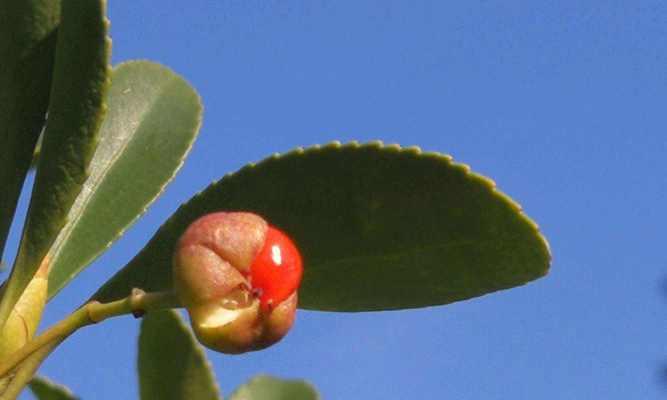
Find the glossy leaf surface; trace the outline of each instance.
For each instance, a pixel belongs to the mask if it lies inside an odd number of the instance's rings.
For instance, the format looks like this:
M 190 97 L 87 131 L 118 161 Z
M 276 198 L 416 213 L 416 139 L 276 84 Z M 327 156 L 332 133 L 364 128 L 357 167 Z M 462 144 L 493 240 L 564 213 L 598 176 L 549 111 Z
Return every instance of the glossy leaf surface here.
M 37 400 L 75 400 L 78 398 L 72 394 L 72 392 L 63 386 L 55 383 L 46 378 L 37 376 L 33 378 L 29 384 L 29 387 Z
M 175 175 L 191 147 L 200 126 L 202 107 L 197 93 L 180 77 L 165 67 L 146 61 L 134 61 L 122 64 L 114 69 L 107 102 L 108 111 L 100 130 L 100 143 L 90 165 L 90 175 L 68 215 L 68 220 L 49 253 L 51 268 L 49 279 L 49 297 L 53 296 L 95 258 L 116 240 L 128 226 L 141 215 Z
M 547 274 L 550 258 L 547 244 L 535 225 L 510 198 L 496 190 L 492 180 L 470 172 L 467 166 L 454 163 L 448 156 L 374 143 L 363 145 L 354 143 L 344 146 L 333 144 L 272 157 L 256 165 L 251 165 L 213 184 L 181 207 L 159 230 L 144 249 L 94 297 L 105 301 L 126 296 L 134 286 L 150 290 L 168 290 L 172 287 L 170 259 L 176 240 L 189 223 L 204 214 L 222 210 L 243 210 L 256 212 L 292 237 L 301 251 L 304 263 L 304 275 L 299 297 L 301 308 L 335 311 L 366 311 L 411 308 L 445 304 L 524 284 Z
M 24 180 L 30 166 L 34 149 L 45 119 L 49 98 L 58 24 L 60 15 L 60 2 L 55 0 L 15 0 L 0 2 L 0 144 L 0 211 L 0 258 L 1 258 Z
M 237 389 L 230 398 L 230 400 L 318 400 L 319 396 L 317 392 L 311 385 L 304 381 L 298 380 L 285 380 L 267 376 L 257 376 Z
M 220 396 L 215 378 L 202 348 L 176 311 L 168 310 L 147 313 L 142 320 L 139 341 L 138 360 L 139 382 L 141 399 L 148 400 L 158 399 L 165 400 L 217 400 Z
M 102 0 L 69 0 L 62 3 L 61 16 L 57 42 L 48 120 L 46 126 L 30 204 L 18 254 L 0 306 L 0 327 L 4 324 L 7 316 L 24 289 L 35 273 L 65 222 L 70 208 L 83 186 L 88 174 L 88 165 L 98 142 L 98 132 L 103 116 L 105 107 L 103 103 L 109 81 L 108 76 L 110 53 L 110 41 L 107 36 L 106 2 Z

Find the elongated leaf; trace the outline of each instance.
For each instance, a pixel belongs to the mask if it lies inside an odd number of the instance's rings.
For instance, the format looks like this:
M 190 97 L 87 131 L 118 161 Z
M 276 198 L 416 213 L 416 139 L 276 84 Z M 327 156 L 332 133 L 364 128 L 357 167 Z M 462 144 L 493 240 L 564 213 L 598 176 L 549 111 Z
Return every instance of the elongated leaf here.
M 317 392 L 311 385 L 304 381 L 298 380 L 283 380 L 268 376 L 257 376 L 237 389 L 230 398 L 230 400 L 318 400 L 319 396 Z
M 110 50 L 110 42 L 106 34 L 108 25 L 105 15 L 105 0 L 69 0 L 63 2 L 56 51 L 52 90 L 50 98 L 49 115 L 46 127 L 31 200 L 18 254 L 0 306 L 0 326 L 4 325 L 10 311 L 28 283 L 32 278 L 66 220 L 67 214 L 88 176 L 88 166 L 98 141 L 98 132 L 104 110 L 103 101 L 109 81 L 108 77 Z
M 62 385 L 56 384 L 46 378 L 37 376 L 32 379 L 29 385 L 30 389 L 38 400 L 75 400 L 78 398 L 72 394 L 72 392 Z
M 32 159 L 33 151 L 44 122 L 49 99 L 56 40 L 56 31 L 60 14 L 60 2 L 56 0 L 7 0 L 0 3 L 0 188 L 0 260 L 3 253 L 6 240 L 12 221 L 21 189 Z
M 337 311 L 362 311 L 410 308 L 445 304 L 520 285 L 547 274 L 550 257 L 547 245 L 534 223 L 522 213 L 519 206 L 496 189 L 492 181 L 469 171 L 469 167 L 451 162 L 451 157 L 376 143 L 361 146 L 355 143 L 344 146 L 335 143 L 327 146 L 295 151 L 282 156 L 274 156 L 256 165 L 251 165 L 213 184 L 181 207 L 159 230 L 144 249 L 120 272 L 97 293 L 96 298 L 108 300 L 126 296 L 133 286 L 151 290 L 169 290 L 172 286 L 170 259 L 177 238 L 191 222 L 201 215 L 218 210 L 249 210 L 264 216 L 275 225 L 289 233 L 301 249 L 305 264 L 304 276 L 299 299 L 301 308 Z
M 150 312 L 143 318 L 139 340 L 138 367 L 141 399 L 148 400 L 158 399 L 165 400 L 216 400 L 220 398 L 219 391 L 213 373 L 202 349 L 187 326 L 183 322 L 177 312 L 170 310 L 165 311 Z
M 151 202 L 158 196 L 180 167 L 194 140 L 200 125 L 202 109 L 198 95 L 184 80 L 165 67 L 145 61 L 124 63 L 114 70 L 107 103 L 108 111 L 100 131 L 100 143 L 91 163 L 90 175 L 68 215 L 68 220 L 49 253 L 51 269 L 49 277 L 49 297 L 54 296 L 60 289 L 121 235 L 125 228 L 143 213 Z

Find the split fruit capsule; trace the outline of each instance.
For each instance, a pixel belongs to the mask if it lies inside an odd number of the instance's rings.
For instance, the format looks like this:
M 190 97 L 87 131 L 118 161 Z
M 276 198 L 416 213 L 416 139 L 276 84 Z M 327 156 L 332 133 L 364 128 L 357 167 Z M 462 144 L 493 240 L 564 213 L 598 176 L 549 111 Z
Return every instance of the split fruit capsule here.
M 182 303 L 189 313 L 193 330 L 200 342 L 211 349 L 230 354 L 237 354 L 266 348 L 282 339 L 290 329 L 294 321 L 297 304 L 297 292 L 302 276 L 302 261 L 298 249 L 286 234 L 269 224 L 258 215 L 247 212 L 218 212 L 203 216 L 191 224 L 178 241 L 173 260 L 174 288 Z

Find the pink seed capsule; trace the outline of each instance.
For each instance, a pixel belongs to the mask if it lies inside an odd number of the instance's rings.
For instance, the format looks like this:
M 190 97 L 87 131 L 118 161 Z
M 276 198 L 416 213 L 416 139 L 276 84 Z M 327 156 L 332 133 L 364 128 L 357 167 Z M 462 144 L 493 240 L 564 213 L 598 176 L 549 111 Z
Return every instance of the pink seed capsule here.
M 245 212 L 218 212 L 203 216 L 190 225 L 179 239 L 173 260 L 173 274 L 175 291 L 190 314 L 193 330 L 201 342 L 208 347 L 226 353 L 240 353 L 264 348 L 280 340 L 289 330 L 293 323 L 297 304 L 297 290 L 300 284 L 303 270 L 301 257 L 296 247 L 286 234 L 271 226 L 258 215 Z

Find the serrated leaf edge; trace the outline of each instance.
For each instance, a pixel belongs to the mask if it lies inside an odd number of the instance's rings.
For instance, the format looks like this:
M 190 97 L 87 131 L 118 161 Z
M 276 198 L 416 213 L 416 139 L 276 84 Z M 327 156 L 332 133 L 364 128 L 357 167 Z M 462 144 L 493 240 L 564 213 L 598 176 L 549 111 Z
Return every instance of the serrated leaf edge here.
M 490 191 L 492 196 L 510 206 L 514 211 L 518 213 L 522 221 L 528 224 L 534 231 L 543 244 L 547 252 L 547 256 L 549 263 L 552 257 L 549 243 L 542 233 L 538 224 L 525 213 L 522 206 L 508 195 L 499 189 L 495 181 L 483 175 L 472 171 L 468 164 L 455 162 L 451 155 L 430 151 L 424 151 L 418 146 L 402 146 L 396 143 L 386 144 L 379 139 L 364 143 L 353 141 L 343 144 L 337 140 L 321 145 L 317 144 L 309 147 L 297 147 L 284 153 L 276 153 L 258 162 L 249 163 L 235 172 L 226 174 L 221 178 L 213 182 L 179 207 L 177 211 L 205 193 L 208 189 L 224 180 L 247 171 L 261 168 L 268 163 L 295 156 L 301 156 L 329 150 L 366 149 L 375 149 L 383 151 L 412 156 L 416 158 L 433 160 L 462 171 L 469 178 L 479 183 L 485 188 Z M 548 268 L 543 272 L 546 274 Z
M 185 78 L 168 67 L 150 60 L 144 59 L 137 59 L 123 62 L 116 65 L 113 70 L 126 66 L 134 64 L 149 63 L 155 66 L 165 69 L 177 77 L 183 80 L 192 90 L 195 95 L 196 101 L 200 111 L 194 124 L 195 133 L 187 145 L 187 148 L 179 163 L 172 173 L 158 191 L 133 219 L 132 219 L 114 236 L 110 239 L 104 247 L 81 267 L 68 275 L 68 281 L 70 281 L 93 262 L 102 254 L 111 247 L 111 245 L 127 231 L 141 217 L 142 217 L 153 204 L 163 193 L 181 169 L 190 153 L 199 134 L 202 125 L 204 108 L 202 98 L 190 83 Z M 65 284 L 49 295 L 47 302 L 52 299 L 67 285 Z M 119 150 L 116 158 L 121 155 L 122 150 Z M 99 176 L 103 177 L 106 176 L 106 172 Z M 94 196 L 89 196 L 88 202 Z M 81 207 L 86 207 L 84 203 Z M 113 77 L 113 73 L 109 75 Z M 123 148 L 127 147 L 127 143 Z

